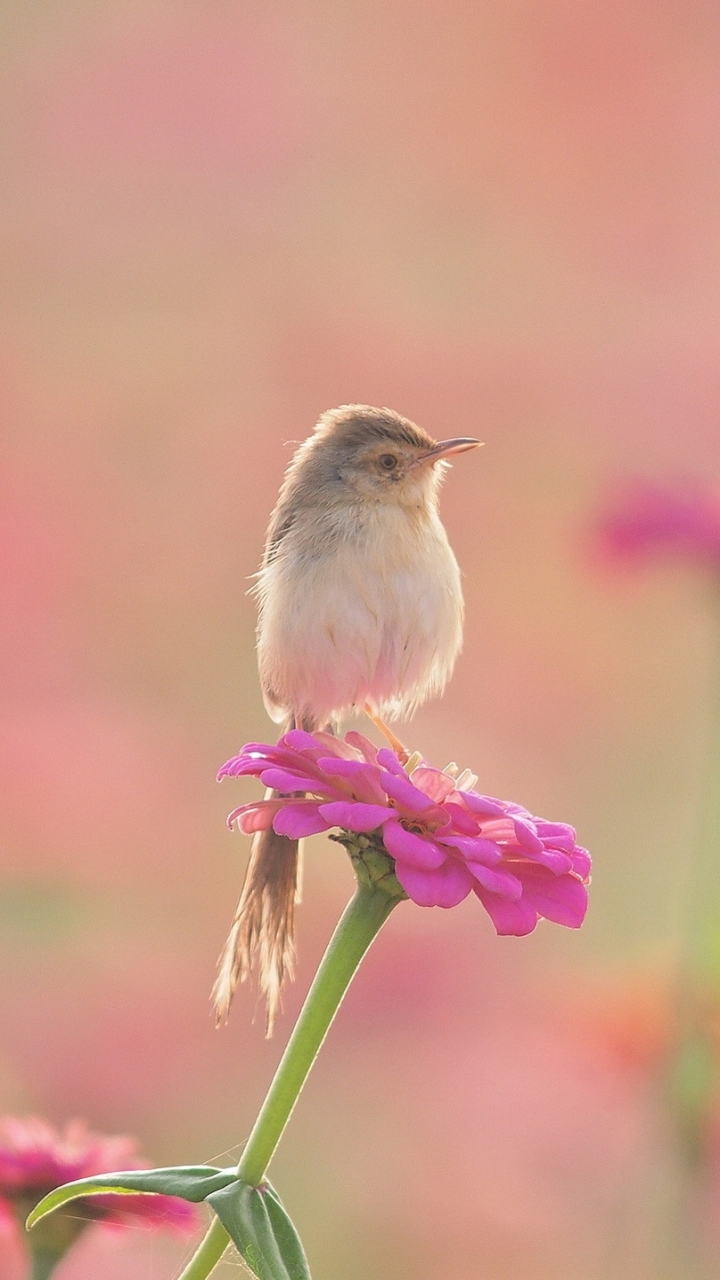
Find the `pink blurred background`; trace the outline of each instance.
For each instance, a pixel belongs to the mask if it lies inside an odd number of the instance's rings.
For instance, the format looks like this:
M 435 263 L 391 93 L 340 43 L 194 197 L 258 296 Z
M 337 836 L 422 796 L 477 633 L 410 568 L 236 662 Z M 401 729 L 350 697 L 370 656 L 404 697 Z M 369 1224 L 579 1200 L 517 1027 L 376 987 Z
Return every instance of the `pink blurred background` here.
M 448 914 L 402 906 L 378 941 L 344 1007 L 270 1174 L 305 1240 L 316 1280 L 582 1280 L 656 1277 L 663 1247 L 658 1225 L 673 1168 L 645 1066 L 658 993 L 675 952 L 714 645 L 703 587 L 677 567 L 620 584 L 598 573 L 586 551 L 586 527 L 607 486 L 623 474 L 715 476 L 720 468 L 720 9 L 704 0 L 574 4 L 553 0 L 279 4 L 32 0 L 0 10 L 0 249 L 3 283 L 0 323 L 0 588 L 3 604 L 0 892 L 0 1109 L 135 1133 L 157 1163 L 231 1160 L 248 1131 L 315 964 L 352 885 L 342 854 L 319 837 L 309 848 L 298 979 L 269 1045 L 250 990 L 239 994 L 229 1027 L 215 1032 L 207 1004 L 215 961 L 237 897 L 248 842 L 224 829 L 225 812 L 253 794 L 250 784 L 215 784 L 215 769 L 245 741 L 273 734 L 257 691 L 249 585 L 284 465 L 324 408 L 352 400 L 392 406 L 440 436 L 480 435 L 487 447 L 458 461 L 444 488 L 443 515 L 466 578 L 466 648 L 446 697 L 422 710 L 403 736 L 435 762 L 473 766 L 483 789 L 575 826 L 596 857 L 590 916 L 580 935 L 546 926 L 529 939 L 497 939 L 475 900 Z M 188 1246 L 139 1236 L 88 1237 L 57 1279 L 169 1280 Z

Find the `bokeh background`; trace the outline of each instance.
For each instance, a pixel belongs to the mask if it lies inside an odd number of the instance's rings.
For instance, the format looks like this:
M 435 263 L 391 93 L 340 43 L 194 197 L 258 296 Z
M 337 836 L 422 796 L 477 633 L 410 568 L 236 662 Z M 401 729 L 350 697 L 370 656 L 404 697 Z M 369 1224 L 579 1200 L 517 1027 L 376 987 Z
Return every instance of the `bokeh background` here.
M 317 1280 L 585 1280 L 663 1276 L 662 1220 L 674 1166 L 651 1064 L 664 1032 L 663 989 L 684 929 L 682 905 L 706 736 L 714 634 L 703 582 L 679 565 L 620 581 L 594 560 L 587 531 L 602 497 L 623 474 L 716 476 L 720 465 L 720 9 L 708 0 L 442 0 L 308 0 L 270 5 L 257 0 L 6 0 L 0 7 L 0 320 L 2 687 L 0 807 L 0 1110 L 61 1121 L 78 1114 L 105 1132 L 133 1132 L 156 1163 L 227 1160 L 246 1136 L 315 964 L 353 883 L 341 851 L 319 838 L 309 845 L 298 979 L 270 1044 L 252 990 L 239 993 L 228 1028 L 214 1030 L 207 998 L 240 883 L 248 842 L 224 829 L 225 812 L 253 794 L 253 783 L 214 783 L 215 769 L 245 741 L 269 736 L 254 669 L 254 607 L 246 593 L 284 466 L 324 408 L 353 400 L 395 407 L 437 436 L 480 435 L 487 447 L 456 462 L 443 491 L 443 515 L 466 578 L 467 644 L 448 692 L 401 731 L 434 762 L 473 765 L 484 789 L 576 826 L 596 858 L 590 915 L 580 935 L 544 925 L 530 939 L 497 939 L 476 899 L 449 913 L 399 908 L 357 978 L 271 1171 L 305 1242 Z M 189 1250 L 184 1241 L 88 1234 L 57 1280 L 170 1280 Z M 2 1277 L 20 1274 L 6 1240 Z

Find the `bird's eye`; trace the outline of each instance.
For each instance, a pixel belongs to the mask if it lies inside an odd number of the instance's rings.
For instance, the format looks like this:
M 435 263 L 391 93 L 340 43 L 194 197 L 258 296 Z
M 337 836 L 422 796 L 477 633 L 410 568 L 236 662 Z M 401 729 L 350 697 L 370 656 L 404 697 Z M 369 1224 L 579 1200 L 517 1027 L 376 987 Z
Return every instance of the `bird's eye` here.
M 393 471 L 398 466 L 398 459 L 394 454 L 388 453 L 384 453 L 378 457 L 378 464 L 383 471 L 388 473 Z

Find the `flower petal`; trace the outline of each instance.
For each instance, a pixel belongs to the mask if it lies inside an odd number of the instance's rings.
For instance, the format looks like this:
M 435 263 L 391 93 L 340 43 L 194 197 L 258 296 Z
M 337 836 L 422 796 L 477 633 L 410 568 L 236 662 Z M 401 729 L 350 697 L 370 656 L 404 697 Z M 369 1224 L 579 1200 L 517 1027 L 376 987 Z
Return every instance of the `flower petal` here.
M 286 733 L 281 740 L 286 745 L 294 750 L 299 752 L 305 750 L 316 750 L 320 744 L 312 734 L 300 729 L 294 729 Z
M 523 885 L 520 879 L 503 869 L 495 869 L 476 863 L 468 862 L 468 868 L 478 883 L 489 892 L 512 901 L 517 901 L 523 893 Z
M 411 776 L 413 784 L 426 794 L 435 803 L 442 803 L 455 789 L 455 783 L 449 776 L 441 771 L 425 765 L 420 765 L 413 772 Z
M 337 758 L 351 760 L 358 759 L 357 750 L 343 738 L 337 736 L 330 732 L 316 731 L 314 735 L 316 742 L 321 748 L 321 754 L 326 757 L 330 755 Z
M 544 852 L 544 846 L 537 834 L 532 823 L 526 820 L 519 818 L 514 818 L 513 823 L 518 843 L 522 849 L 530 854 L 540 854 Z
M 345 740 L 354 748 L 359 751 L 368 763 L 375 764 L 377 760 L 378 748 L 360 732 L 352 730 L 345 735 Z
M 546 845 L 556 848 L 571 854 L 576 844 L 576 832 L 571 826 L 564 824 L 547 822 L 541 819 L 536 819 L 534 823 L 538 835 Z
M 440 844 L 454 848 L 460 851 L 469 862 L 473 861 L 488 866 L 498 863 L 502 857 L 502 851 L 496 843 L 481 837 L 470 837 L 462 835 L 457 835 L 451 832 L 447 834 L 443 832 L 435 832 L 435 838 Z
M 335 776 L 354 778 L 359 775 L 369 774 L 377 776 L 380 771 L 370 766 L 364 761 L 343 759 L 335 757 L 320 757 L 317 762 L 319 768 L 322 772 Z
M 498 935 L 524 936 L 533 931 L 536 926 L 538 917 L 536 912 L 523 896 L 517 901 L 499 897 L 478 884 L 474 886 L 474 891 L 489 915 Z
M 459 833 L 472 836 L 477 836 L 478 832 L 478 823 L 474 817 L 470 815 L 464 807 L 450 800 L 446 800 L 442 806 L 443 811 L 451 821 L 454 830 Z
M 283 805 L 283 800 L 260 800 L 235 809 L 228 816 L 227 823 L 230 828 L 236 821 L 239 828 L 244 834 L 252 834 L 258 831 L 269 829 L 272 825 L 274 816 Z
M 522 901 L 528 903 L 541 916 L 555 923 L 572 928 L 579 928 L 584 920 L 588 903 L 587 887 L 573 875 L 556 876 L 542 867 L 534 866 L 522 874 L 523 892 Z
M 322 792 L 335 793 L 336 789 L 329 783 L 325 785 L 317 778 L 274 767 L 264 769 L 260 776 L 261 780 L 265 786 L 286 794 L 291 794 L 295 792 Z
M 374 830 L 393 816 L 393 810 L 389 807 L 359 802 L 345 801 L 337 801 L 319 805 L 319 813 L 329 821 L 331 825 L 341 827 L 351 831 L 362 833 L 368 833 Z
M 459 904 L 469 893 L 473 884 L 472 877 L 463 863 L 454 859 L 448 859 L 443 866 L 433 871 L 421 870 L 402 861 L 396 861 L 395 873 L 400 883 L 410 898 L 420 906 L 437 906 L 449 908 Z
M 392 773 L 400 777 L 408 777 L 396 753 L 389 748 L 380 748 L 377 753 L 377 763 Z
M 318 766 L 324 774 L 332 778 L 336 777 L 345 779 L 352 784 L 351 788 L 354 793 L 369 803 L 384 803 L 385 795 L 380 784 L 380 770 L 364 761 L 321 758 L 318 762 Z
M 380 785 L 385 793 L 411 813 L 420 813 L 430 808 L 433 804 L 426 794 L 415 787 L 405 776 L 401 777 L 384 771 L 379 778 Z
M 506 815 L 500 818 L 494 817 L 484 818 L 480 816 L 479 825 L 480 834 L 485 838 L 493 841 L 505 849 L 511 848 L 521 852 L 517 839 L 513 821 Z
M 293 839 L 298 839 L 328 830 L 332 824 L 322 817 L 319 811 L 319 805 L 313 801 L 298 801 L 293 803 L 285 803 L 278 811 L 273 821 L 273 828 L 277 834 L 287 836 Z
M 421 870 L 434 870 L 443 865 L 448 857 L 447 851 L 429 837 L 407 831 L 396 818 L 392 818 L 384 825 L 383 840 L 387 851 L 392 857 Z
M 584 847 L 576 846 L 571 855 L 572 865 L 573 872 L 577 875 L 584 881 L 588 881 L 592 868 L 592 861 L 589 853 Z
M 266 757 L 250 756 L 241 754 L 228 760 L 221 768 L 216 775 L 218 780 L 226 776 L 231 777 L 258 774 L 269 765 Z
M 492 797 L 484 796 L 472 791 L 460 791 L 458 793 L 469 810 L 482 816 L 493 817 L 504 817 L 506 813 L 506 807 L 503 802 Z
M 527 858 L 537 865 L 544 866 L 556 875 L 560 875 L 569 872 L 573 869 L 572 861 L 571 857 L 567 854 L 557 850 L 544 848 L 539 854 L 527 853 Z
M 249 743 L 245 744 L 237 758 L 249 758 L 264 761 L 268 764 L 296 764 L 303 759 L 302 755 L 283 745 L 284 739 L 275 744 Z

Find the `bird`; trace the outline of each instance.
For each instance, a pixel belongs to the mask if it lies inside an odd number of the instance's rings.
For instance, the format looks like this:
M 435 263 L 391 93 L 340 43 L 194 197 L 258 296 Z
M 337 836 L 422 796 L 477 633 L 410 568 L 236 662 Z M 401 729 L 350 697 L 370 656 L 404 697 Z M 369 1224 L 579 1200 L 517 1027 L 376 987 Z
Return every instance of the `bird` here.
M 444 690 L 462 645 L 464 607 L 459 567 L 438 512 L 438 489 L 451 457 L 481 444 L 475 437 L 457 437 L 439 442 L 407 418 L 389 409 L 351 403 L 326 411 L 290 460 L 268 527 L 261 566 L 253 589 L 258 601 L 257 656 L 260 683 L 267 713 L 286 732 L 293 728 L 336 731 L 344 716 L 364 710 L 405 760 L 404 748 L 385 722 L 410 716 L 418 706 Z M 258 965 L 260 994 L 266 999 L 266 1032 L 271 1035 L 284 981 L 294 974 L 294 906 L 298 899 L 299 843 L 270 829 L 255 834 L 239 903 L 219 961 L 212 997 L 218 1024 L 226 1020 L 235 988 Z

